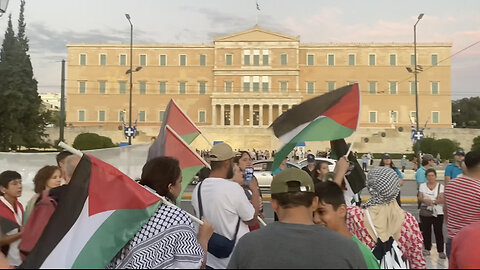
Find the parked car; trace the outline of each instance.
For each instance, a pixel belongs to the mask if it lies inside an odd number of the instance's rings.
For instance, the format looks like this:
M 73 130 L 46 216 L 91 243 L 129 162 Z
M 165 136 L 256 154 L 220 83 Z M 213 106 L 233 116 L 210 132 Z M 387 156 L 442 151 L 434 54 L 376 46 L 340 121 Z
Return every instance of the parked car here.
M 271 173 L 271 169 L 273 164 L 273 160 L 259 160 L 253 162 L 254 174 L 255 178 L 256 177 L 260 187 L 270 187 L 273 177 Z M 287 168 L 301 168 L 297 163 L 287 161 Z
M 315 160 L 317 161 L 315 162 L 324 161 L 328 162 L 329 171 L 332 172 L 333 172 L 336 165 L 336 160 L 325 158 L 316 157 Z M 308 164 L 307 161 L 307 159 L 304 159 L 300 161 L 299 160 L 298 165 L 301 169 L 302 168 Z

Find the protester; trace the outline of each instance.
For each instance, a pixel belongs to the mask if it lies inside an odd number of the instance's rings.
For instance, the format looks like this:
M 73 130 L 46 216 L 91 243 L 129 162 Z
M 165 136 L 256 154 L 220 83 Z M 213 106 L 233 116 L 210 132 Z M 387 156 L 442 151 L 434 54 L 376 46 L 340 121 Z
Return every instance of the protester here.
M 425 259 L 422 253 L 422 249 L 423 239 L 417 222 L 414 216 L 400 208 L 395 199 L 400 190 L 400 186 L 397 174 L 391 169 L 384 167 L 378 167 L 371 170 L 368 175 L 366 185 L 372 197 L 366 202 L 362 208 L 355 206 L 348 208 L 347 223 L 350 232 L 355 235 L 370 248 L 374 248 L 379 238 L 383 242 L 387 242 L 391 236 L 397 242 L 404 257 L 409 263 L 411 268 L 416 269 L 424 269 L 426 265 Z M 367 209 L 371 217 L 373 225 L 368 221 Z M 343 167 L 342 174 L 348 169 Z M 374 226 L 376 233 L 372 230 L 372 226 Z
M 438 167 L 441 161 L 441 158 L 440 153 L 437 153 L 436 160 L 436 164 Z
M 65 179 L 65 159 L 69 156 L 73 155 L 71 152 L 67 151 L 62 151 L 58 153 L 56 156 L 57 166 L 60 168 L 61 172 L 61 178 L 64 179 Z
M 198 269 L 205 265 L 205 258 L 208 242 L 213 232 L 213 226 L 203 218 L 204 225 L 200 226 L 198 235 L 195 234 L 194 227 L 186 212 L 179 208 L 163 204 L 149 220 L 114 258 L 107 268 L 132 269 L 183 268 Z M 168 157 L 158 157 L 147 162 L 143 168 L 140 184 L 148 187 L 174 204 L 181 191 L 182 181 L 181 171 L 178 160 Z
M 31 198 L 27 204 L 23 219 L 23 224 L 27 224 L 26 223 L 29 217 L 35 207 L 35 205 L 43 191 L 48 191 L 52 189 L 60 186 L 62 181 L 62 173 L 59 167 L 55 166 L 45 166 L 38 171 L 33 180 L 34 184 L 34 191 L 36 194 Z
M 402 169 L 401 172 L 404 173 L 405 171 L 407 162 L 406 155 L 403 155 L 401 161 L 401 165 Z
M 314 184 L 321 182 L 324 180 L 324 176 L 328 173 L 329 173 L 329 169 L 328 165 L 329 165 L 327 161 L 320 161 L 316 163 L 314 168 L 312 178 L 314 182 Z
M 368 158 L 366 154 L 365 153 L 362 157 L 362 170 L 363 168 L 364 172 L 368 172 L 367 168 L 368 166 Z
M 313 175 L 315 167 L 316 160 L 314 155 L 312 154 L 308 154 L 307 157 L 307 165 L 302 168 L 302 169 L 310 175 L 310 177 L 313 177 Z
M 210 221 L 215 228 L 216 235 L 236 241 L 244 235 L 249 232 L 248 224 L 251 226 L 256 224 L 260 204 L 259 200 L 258 185 L 255 180 L 250 181 L 249 186 L 252 192 L 252 203 L 249 202 L 242 187 L 236 183 L 229 180 L 233 178 L 233 158 L 237 155 L 228 144 L 224 143 L 214 145 L 210 153 L 212 171 L 209 177 L 196 186 L 192 194 L 192 206 L 197 214 L 204 217 Z M 207 266 L 212 268 L 219 269 L 226 268 L 230 259 L 231 254 L 223 258 L 225 254 L 220 255 L 214 250 L 209 249 L 207 256 Z
M 448 184 L 450 180 L 455 178 L 459 175 L 462 174 L 462 164 L 465 158 L 465 152 L 462 150 L 457 150 L 454 157 L 455 161 L 454 163 L 451 163 L 445 167 L 445 185 L 449 185 Z
M 444 250 L 443 223 L 444 217 L 443 202 L 444 204 L 444 186 L 436 182 L 437 174 L 435 170 L 430 168 L 426 172 L 427 183 L 421 184 L 419 188 L 419 201 L 422 203 L 419 214 L 421 223 L 425 249 L 423 255 L 430 255 L 430 251 L 432 246 L 432 241 L 431 237 L 432 233 L 431 229 L 433 225 L 437 250 L 440 259 L 447 259 Z
M 422 158 L 422 167 L 420 167 L 416 172 L 416 176 L 415 174 L 417 186 L 417 191 L 421 183 L 426 183 L 427 181 L 425 174 L 426 170 L 434 167 L 434 157 L 430 154 L 424 154 Z
M 389 168 L 393 169 L 398 176 L 399 178 L 400 187 L 404 186 L 403 185 L 403 175 L 398 168 L 396 168 L 389 154 L 384 154 L 379 164 L 379 166 L 389 167 Z M 401 206 L 401 192 L 399 192 L 396 198 L 396 200 L 399 206 Z
M 0 174 L 0 191 L 2 195 L 0 198 L 0 227 L 1 231 L 0 246 L 1 250 L 6 256 L 11 266 L 16 267 L 22 263 L 18 246 L 21 240 L 22 234 L 21 230 L 23 215 L 23 206 L 18 200 L 22 194 L 22 179 L 20 174 L 15 171 L 5 171 Z
M 304 171 L 294 168 L 289 168 L 275 176 L 271 185 L 272 207 L 279 217 L 279 222 L 272 223 L 266 227 L 243 236 L 238 243 L 227 268 L 234 269 L 289 268 L 293 269 L 312 268 L 345 268 L 352 269 L 365 268 L 366 264 L 359 249 L 352 241 L 337 234 L 324 227 L 315 225 L 312 218 L 318 204 L 318 199 L 315 195 L 313 181 L 311 177 Z
M 369 248 L 356 237 L 349 232 L 346 222 L 347 207 L 342 190 L 336 183 L 329 181 L 324 182 L 318 182 L 315 186 L 315 193 L 319 201 L 318 209 L 314 213 L 314 223 L 318 224 L 322 224 L 328 228 L 353 241 L 357 244 L 363 256 L 368 269 L 379 269 L 379 265 L 378 261 Z
M 59 203 L 63 200 L 63 196 L 65 196 L 65 191 L 72 178 L 76 168 L 81 159 L 81 157 L 76 155 L 68 155 L 64 160 L 64 168 L 65 176 L 64 174 L 65 180 L 65 185 L 60 186 L 52 189 L 50 190 L 49 195 L 51 197 L 58 203 Z
M 373 157 L 371 153 L 369 152 L 367 155 L 368 161 L 370 166 L 374 165 L 373 164 Z
M 478 269 L 480 265 L 480 245 L 478 244 L 480 241 L 480 222 L 476 222 L 465 227 L 458 232 L 455 238 L 455 242 L 453 244 L 449 262 L 449 269 Z
M 465 227 L 480 220 L 480 151 L 476 151 L 472 151 L 466 154 L 464 162 L 466 167 L 465 173 L 449 181 L 445 188 L 445 200 L 447 207 L 447 211 L 448 217 L 447 221 L 448 237 L 446 248 L 447 256 L 450 256 L 452 241 L 455 242 L 455 238 L 458 232 Z

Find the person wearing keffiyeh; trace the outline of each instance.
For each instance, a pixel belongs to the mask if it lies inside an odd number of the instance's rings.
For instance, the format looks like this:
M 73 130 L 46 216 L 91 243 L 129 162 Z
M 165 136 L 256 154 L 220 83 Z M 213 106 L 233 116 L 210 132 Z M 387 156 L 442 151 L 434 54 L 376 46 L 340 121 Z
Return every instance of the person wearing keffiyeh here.
M 423 238 L 416 220 L 413 215 L 401 209 L 395 199 L 400 191 L 400 185 L 397 174 L 391 169 L 387 167 L 378 167 L 371 170 L 368 175 L 366 185 L 371 197 L 362 207 L 353 206 L 348 208 L 347 223 L 350 232 L 358 237 L 364 243 L 371 248 L 375 246 L 377 239 L 365 212 L 368 209 L 379 238 L 382 242 L 386 242 L 392 236 L 399 245 L 402 252 L 405 258 L 413 269 L 424 269 L 426 265 L 425 259 L 422 253 Z

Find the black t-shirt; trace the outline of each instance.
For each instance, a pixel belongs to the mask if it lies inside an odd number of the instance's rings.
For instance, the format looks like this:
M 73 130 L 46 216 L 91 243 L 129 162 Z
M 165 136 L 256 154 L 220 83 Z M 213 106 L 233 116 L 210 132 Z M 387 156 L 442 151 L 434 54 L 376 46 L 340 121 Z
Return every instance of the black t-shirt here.
M 308 169 L 308 165 L 306 166 L 305 166 L 301 169 L 307 172 L 310 176 L 310 178 L 311 176 L 313 180 L 313 171 L 311 171 Z

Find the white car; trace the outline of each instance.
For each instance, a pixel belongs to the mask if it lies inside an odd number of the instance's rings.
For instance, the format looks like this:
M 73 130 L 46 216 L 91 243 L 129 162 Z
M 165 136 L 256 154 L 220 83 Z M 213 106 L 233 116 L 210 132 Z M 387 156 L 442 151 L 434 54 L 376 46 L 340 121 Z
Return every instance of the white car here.
M 324 161 L 328 162 L 329 171 L 332 172 L 333 172 L 336 165 L 336 160 L 325 158 L 316 157 L 315 160 L 317 161 L 315 162 Z M 304 159 L 300 161 L 299 160 L 298 165 L 301 169 L 302 168 L 308 164 L 307 159 Z
M 254 174 L 257 180 L 260 187 L 270 187 L 273 177 L 271 173 L 271 169 L 273 164 L 273 160 L 259 160 L 253 162 Z M 287 168 L 298 168 L 300 169 L 299 165 L 293 162 L 288 161 L 287 164 Z

